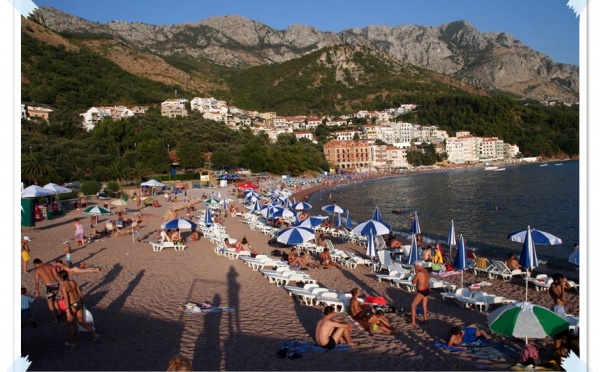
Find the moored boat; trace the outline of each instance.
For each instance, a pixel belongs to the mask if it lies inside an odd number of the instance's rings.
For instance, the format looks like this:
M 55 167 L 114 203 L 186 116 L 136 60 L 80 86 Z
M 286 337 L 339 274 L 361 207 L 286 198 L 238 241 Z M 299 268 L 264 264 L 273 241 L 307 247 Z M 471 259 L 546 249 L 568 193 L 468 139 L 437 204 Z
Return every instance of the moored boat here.
M 547 163 L 545 164 L 541 164 L 539 165 L 540 167 L 544 167 L 548 165 Z
M 494 171 L 503 171 L 507 168 L 496 168 L 498 169 L 494 169 Z
M 496 166 L 488 166 L 483 169 L 487 171 L 492 170 L 496 170 L 500 167 Z

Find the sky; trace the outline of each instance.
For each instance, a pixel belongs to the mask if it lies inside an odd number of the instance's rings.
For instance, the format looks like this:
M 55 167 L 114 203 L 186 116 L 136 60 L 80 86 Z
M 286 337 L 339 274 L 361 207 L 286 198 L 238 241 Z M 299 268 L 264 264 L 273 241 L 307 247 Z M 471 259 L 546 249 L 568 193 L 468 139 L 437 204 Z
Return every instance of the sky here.
M 568 0 L 301 0 L 142 0 L 98 0 L 94 1 L 72 0 L 32 0 L 38 6 L 47 5 L 87 20 L 103 23 L 114 21 L 139 22 L 155 25 L 171 25 L 189 22 L 197 22 L 210 17 L 229 15 L 239 15 L 262 23 L 276 30 L 284 30 L 292 24 L 300 24 L 314 27 L 322 31 L 338 32 L 348 28 L 372 25 L 398 26 L 408 24 L 423 26 L 436 26 L 459 20 L 465 20 L 481 32 L 506 32 L 533 49 L 548 55 L 556 62 L 579 65 L 579 20 L 573 10 L 567 6 Z

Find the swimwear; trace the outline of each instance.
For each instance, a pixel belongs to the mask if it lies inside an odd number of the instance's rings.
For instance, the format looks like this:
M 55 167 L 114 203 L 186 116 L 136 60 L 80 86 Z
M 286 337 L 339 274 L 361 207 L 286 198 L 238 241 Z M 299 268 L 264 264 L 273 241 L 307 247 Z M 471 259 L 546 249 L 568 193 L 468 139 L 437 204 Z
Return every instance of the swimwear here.
M 69 305 L 74 308 L 76 313 L 79 310 L 83 308 L 83 300 L 79 299 L 81 300 L 74 302 Z
M 553 305 L 552 310 L 554 313 L 558 315 L 564 319 L 566 319 L 566 315 L 565 306 Z
M 329 342 L 324 346 L 320 346 L 323 348 L 327 350 L 329 350 L 334 349 L 337 343 L 336 343 L 335 339 L 333 339 L 330 335 L 329 340 Z
M 418 293 L 424 296 L 425 297 L 429 296 L 430 295 L 430 291 L 429 288 L 427 288 L 423 290 L 417 290 L 417 294 Z
M 72 263 L 71 258 L 71 253 L 67 253 L 65 256 L 65 260 L 68 266 L 69 265 Z
M 47 285 L 45 285 L 46 291 L 46 295 L 47 299 L 51 299 L 55 298 L 58 293 L 60 287 L 58 282 Z
M 373 324 L 372 326 L 372 330 L 375 331 L 379 328 L 377 324 Z
M 21 251 L 22 259 L 25 261 L 29 261 L 30 259 L 30 255 L 28 251 Z
M 463 344 L 468 343 L 470 343 L 475 341 L 479 338 L 476 335 L 477 329 L 474 327 L 466 327 L 461 330 L 465 332 L 463 336 L 462 341 Z

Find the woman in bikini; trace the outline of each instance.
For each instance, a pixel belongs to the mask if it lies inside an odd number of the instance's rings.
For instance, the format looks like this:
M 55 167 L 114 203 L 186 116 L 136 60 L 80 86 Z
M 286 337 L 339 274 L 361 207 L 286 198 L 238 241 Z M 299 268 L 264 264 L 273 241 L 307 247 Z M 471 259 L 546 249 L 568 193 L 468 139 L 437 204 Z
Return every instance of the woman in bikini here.
M 75 328 L 75 319 L 82 326 L 89 331 L 93 338 L 93 342 L 97 342 L 99 336 L 90 325 L 84 322 L 84 305 L 83 296 L 77 282 L 69 279 L 69 273 L 62 269 L 58 274 L 62 281 L 61 286 L 61 293 L 67 305 L 67 310 L 66 315 L 71 337 L 71 341 L 64 343 L 68 346 L 76 346 L 77 342 L 77 334 Z

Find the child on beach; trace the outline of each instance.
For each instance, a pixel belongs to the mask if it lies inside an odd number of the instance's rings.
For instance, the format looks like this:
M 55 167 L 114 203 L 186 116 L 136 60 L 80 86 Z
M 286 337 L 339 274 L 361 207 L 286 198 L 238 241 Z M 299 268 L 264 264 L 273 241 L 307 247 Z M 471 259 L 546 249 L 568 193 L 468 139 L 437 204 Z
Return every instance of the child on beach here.
M 373 337 L 376 332 L 380 332 L 386 334 L 398 334 L 399 330 L 391 326 L 384 314 L 384 313 L 380 308 L 376 313 L 370 316 L 368 320 L 368 331 L 370 336 Z
M 65 246 L 65 261 L 68 266 L 70 267 L 74 266 L 72 265 L 71 252 L 71 247 L 68 240 L 64 242 Z
M 26 318 L 31 318 L 32 322 L 32 327 L 36 329 L 37 325 L 33 316 L 30 309 L 30 305 L 33 301 L 39 297 L 39 293 L 36 293 L 35 297 L 29 296 L 25 287 L 21 287 L 21 311 L 22 327 L 23 325 L 23 320 L 28 319 Z

